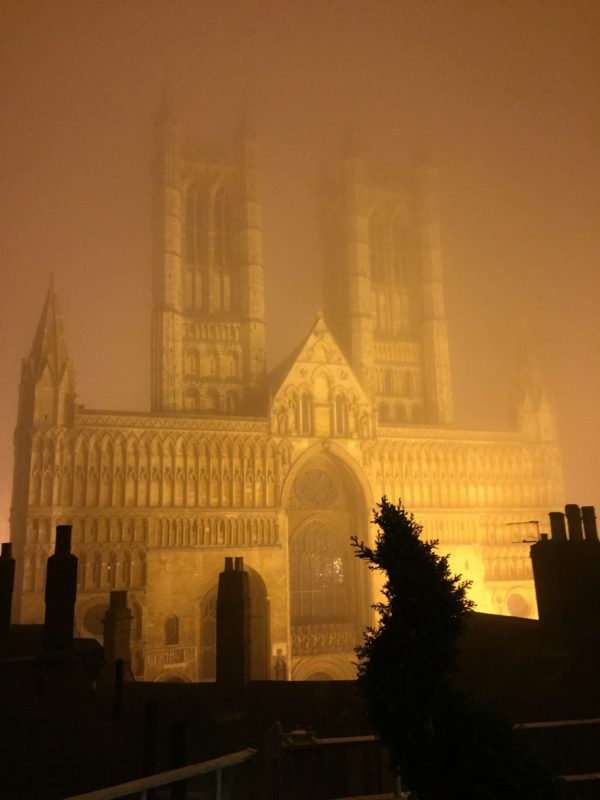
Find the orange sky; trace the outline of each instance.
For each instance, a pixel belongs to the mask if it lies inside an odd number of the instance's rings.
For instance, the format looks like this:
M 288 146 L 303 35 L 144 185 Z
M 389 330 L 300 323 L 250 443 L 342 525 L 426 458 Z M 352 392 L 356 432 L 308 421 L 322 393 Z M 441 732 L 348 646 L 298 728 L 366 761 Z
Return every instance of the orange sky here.
M 458 422 L 466 427 L 505 426 L 521 322 L 525 320 L 555 402 L 563 445 L 568 500 L 600 507 L 600 314 L 600 89 L 600 4 L 594 1 L 434 2 L 329 2 L 156 0 L 37 2 L 0 2 L 0 89 L 2 96 L 0 240 L 3 290 L 0 299 L 0 538 L 6 538 L 19 367 L 30 346 L 50 274 L 54 269 L 81 402 L 90 407 L 144 410 L 149 403 L 150 243 L 150 163 L 153 147 L 153 119 L 166 81 L 171 84 L 183 123 L 204 138 L 228 136 L 248 104 L 261 138 L 270 367 L 294 346 L 313 320 L 318 301 L 317 183 L 322 163 L 337 159 L 349 123 L 355 126 L 364 155 L 393 170 L 402 169 L 422 142 L 430 146 L 439 165 L 448 319 Z

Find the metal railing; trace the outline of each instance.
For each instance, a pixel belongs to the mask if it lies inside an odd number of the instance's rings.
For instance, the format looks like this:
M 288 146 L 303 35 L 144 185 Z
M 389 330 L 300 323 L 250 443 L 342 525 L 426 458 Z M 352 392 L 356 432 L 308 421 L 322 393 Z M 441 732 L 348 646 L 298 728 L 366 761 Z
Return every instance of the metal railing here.
M 70 797 L 66 800 L 109 800 L 136 795 L 142 800 L 146 800 L 148 790 L 176 783 L 211 773 L 216 773 L 216 800 L 222 800 L 222 776 L 223 770 L 249 761 L 256 756 L 257 752 L 254 748 L 247 748 L 221 757 L 167 771 L 113 786 Z

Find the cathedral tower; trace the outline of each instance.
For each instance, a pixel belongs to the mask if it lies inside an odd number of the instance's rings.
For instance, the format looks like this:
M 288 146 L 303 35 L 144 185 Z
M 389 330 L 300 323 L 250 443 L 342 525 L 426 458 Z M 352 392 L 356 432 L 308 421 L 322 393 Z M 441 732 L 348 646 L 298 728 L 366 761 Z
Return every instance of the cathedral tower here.
M 365 387 L 376 399 L 380 423 L 424 422 L 450 424 L 453 416 L 449 359 L 444 307 L 435 172 L 431 167 L 419 167 L 409 191 L 375 173 L 367 163 L 353 153 L 344 159 L 341 170 L 324 187 L 323 237 L 325 254 L 323 280 L 326 316 Z
M 182 144 L 179 125 L 165 106 L 158 117 L 158 150 L 154 166 L 155 227 L 152 338 L 152 410 L 227 415 L 260 412 L 263 398 L 265 370 L 265 328 L 261 209 L 259 194 L 255 135 L 246 123 L 236 133 L 234 146 L 230 149 Z

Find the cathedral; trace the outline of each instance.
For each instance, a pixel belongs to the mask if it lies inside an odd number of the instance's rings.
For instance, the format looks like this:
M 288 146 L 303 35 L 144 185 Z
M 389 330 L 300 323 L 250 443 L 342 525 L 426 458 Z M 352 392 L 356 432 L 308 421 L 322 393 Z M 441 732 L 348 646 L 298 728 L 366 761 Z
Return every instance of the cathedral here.
M 553 413 L 535 368 L 525 368 L 515 396 L 511 430 L 469 430 L 455 427 L 434 169 L 425 163 L 399 184 L 351 151 L 324 180 L 320 196 L 323 304 L 306 336 L 281 364 L 267 371 L 261 208 L 256 140 L 250 125 L 242 124 L 229 144 L 209 145 L 187 139 L 170 111 L 159 113 L 152 175 L 154 206 L 151 411 L 97 411 L 77 404 L 74 374 L 54 287 L 50 286 L 29 356 L 22 362 L 10 531 L 17 560 L 18 620 L 29 624 L 43 620 L 45 567 L 57 523 L 71 524 L 78 567 L 77 634 L 101 637 L 110 590 L 126 588 L 132 613 L 132 669 L 140 680 L 203 681 L 215 679 L 216 590 L 226 557 L 242 557 L 251 593 L 252 678 L 345 679 L 354 677 L 354 648 L 373 616 L 371 606 L 378 593 L 377 577 L 354 557 L 349 537 L 372 538 L 371 510 L 382 495 L 402 500 L 444 552 L 450 552 L 452 569 L 473 580 L 472 596 L 480 611 L 529 617 L 536 613 L 528 548 L 515 542 L 531 531 L 506 526 L 540 518 L 564 503 L 560 456 Z

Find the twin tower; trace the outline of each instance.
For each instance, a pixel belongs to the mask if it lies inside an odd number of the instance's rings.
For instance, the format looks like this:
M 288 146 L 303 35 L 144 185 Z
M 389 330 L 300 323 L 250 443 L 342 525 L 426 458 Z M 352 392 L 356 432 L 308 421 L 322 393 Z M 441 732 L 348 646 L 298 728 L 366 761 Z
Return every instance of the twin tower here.
M 179 124 L 165 108 L 158 116 L 157 151 L 153 169 L 155 217 L 152 335 L 152 412 L 228 415 L 266 414 L 267 395 L 265 302 L 260 189 L 256 136 L 248 124 L 241 125 L 230 148 L 201 147 L 184 141 Z M 343 159 L 336 173 L 324 181 L 320 198 L 323 260 L 322 283 L 325 319 L 363 386 L 376 405 L 380 423 L 411 423 L 448 424 L 452 422 L 452 395 L 444 305 L 435 173 L 429 165 L 417 168 L 404 188 L 375 174 L 353 152 Z

